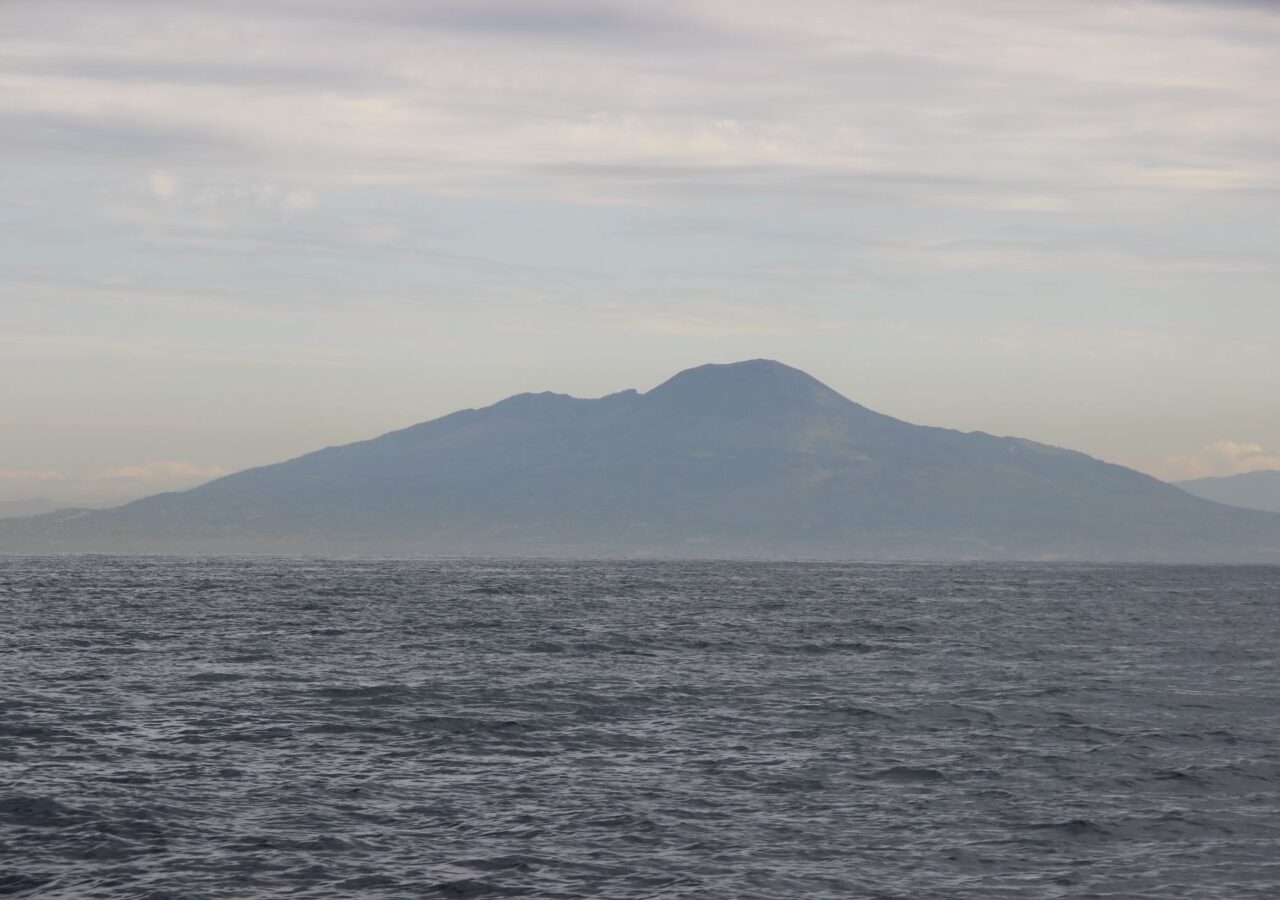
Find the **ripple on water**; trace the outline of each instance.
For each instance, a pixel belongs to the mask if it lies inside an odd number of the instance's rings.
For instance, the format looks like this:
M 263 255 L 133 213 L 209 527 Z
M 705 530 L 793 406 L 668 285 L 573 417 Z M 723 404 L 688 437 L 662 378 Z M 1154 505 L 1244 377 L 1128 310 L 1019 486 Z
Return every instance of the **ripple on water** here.
M 1114 566 L 627 562 L 465 562 L 137 559 L 0 559 L 0 896 L 128 898 L 259 897 L 949 897 L 1273 898 L 1280 895 L 1280 671 L 1272 663 L 1280 638 L 1280 569 Z

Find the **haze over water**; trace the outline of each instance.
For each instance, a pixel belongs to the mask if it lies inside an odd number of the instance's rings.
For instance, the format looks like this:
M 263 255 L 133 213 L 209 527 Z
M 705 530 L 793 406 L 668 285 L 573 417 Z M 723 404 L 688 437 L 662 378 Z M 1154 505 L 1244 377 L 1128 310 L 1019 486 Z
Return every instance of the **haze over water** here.
M 1280 569 L 1051 565 L 871 565 L 798 563 L 494 562 L 136 559 L 98 558 L 0 560 L 0 754 L 7 777 L 0 791 L 0 891 L 38 897 L 454 896 L 633 897 L 991 897 L 1264 898 L 1280 893 L 1280 683 L 1275 662 Z

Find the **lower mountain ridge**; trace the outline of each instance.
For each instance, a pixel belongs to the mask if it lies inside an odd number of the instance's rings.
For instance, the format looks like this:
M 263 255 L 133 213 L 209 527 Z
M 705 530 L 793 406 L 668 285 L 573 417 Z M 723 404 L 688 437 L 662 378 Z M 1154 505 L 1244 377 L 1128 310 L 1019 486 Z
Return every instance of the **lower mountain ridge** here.
M 1207 477 L 1174 483 L 1179 487 L 1196 496 L 1222 503 L 1252 509 L 1280 513 L 1280 469 L 1254 471 L 1228 476 Z
M 765 359 L 685 370 L 646 394 L 630 390 L 593 400 L 549 393 L 516 395 L 486 408 L 464 410 L 376 438 L 237 473 L 184 492 L 155 495 L 111 510 L 73 510 L 0 522 L 0 553 L 267 553 L 504 556 L 913 559 L 1054 559 L 1213 562 L 1280 562 L 1280 515 L 1220 505 L 1127 468 L 1031 441 L 908 424 L 858 405 L 799 370 Z

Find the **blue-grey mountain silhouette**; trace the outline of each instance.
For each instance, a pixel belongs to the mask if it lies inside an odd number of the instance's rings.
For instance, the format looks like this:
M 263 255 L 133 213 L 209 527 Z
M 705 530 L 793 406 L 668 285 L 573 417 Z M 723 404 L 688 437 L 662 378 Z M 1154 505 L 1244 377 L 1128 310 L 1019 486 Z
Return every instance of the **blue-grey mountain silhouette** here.
M 1229 476 L 1211 477 L 1175 482 L 1177 486 L 1194 495 L 1221 503 L 1252 509 L 1280 513 L 1280 470 L 1262 470 Z
M 469 409 L 365 441 L 234 474 L 185 492 L 157 495 L 111 510 L 66 512 L 0 524 L 0 552 L 93 551 L 125 552 L 368 553 L 378 554 L 862 558 L 1027 558 L 1280 561 L 1280 516 L 1217 505 L 1130 469 L 1027 440 L 912 425 L 857 405 L 799 370 L 766 359 L 685 370 L 647 393 L 627 391 L 591 400 L 550 393 L 516 395 L 484 409 Z

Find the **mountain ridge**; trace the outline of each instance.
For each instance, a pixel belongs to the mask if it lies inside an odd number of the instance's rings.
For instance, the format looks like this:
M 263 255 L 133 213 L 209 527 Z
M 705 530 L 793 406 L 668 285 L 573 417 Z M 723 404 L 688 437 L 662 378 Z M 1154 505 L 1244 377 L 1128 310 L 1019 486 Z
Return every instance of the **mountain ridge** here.
M 915 425 L 863 407 L 798 369 L 767 359 L 686 369 L 643 394 L 632 389 L 589 400 L 550 392 L 517 394 L 486 407 L 464 410 L 361 441 L 234 473 L 188 491 L 156 495 L 113 509 L 0 523 L 0 552 L 294 552 L 504 556 L 676 556 L 903 559 L 1118 559 L 1184 561 L 1280 561 L 1280 516 L 1213 504 L 1141 473 L 1072 451 L 1018 438 Z
M 1269 512 L 1280 513 L 1280 470 L 1266 469 L 1226 476 L 1216 476 L 1173 482 L 1176 486 L 1195 496 L 1232 506 Z

